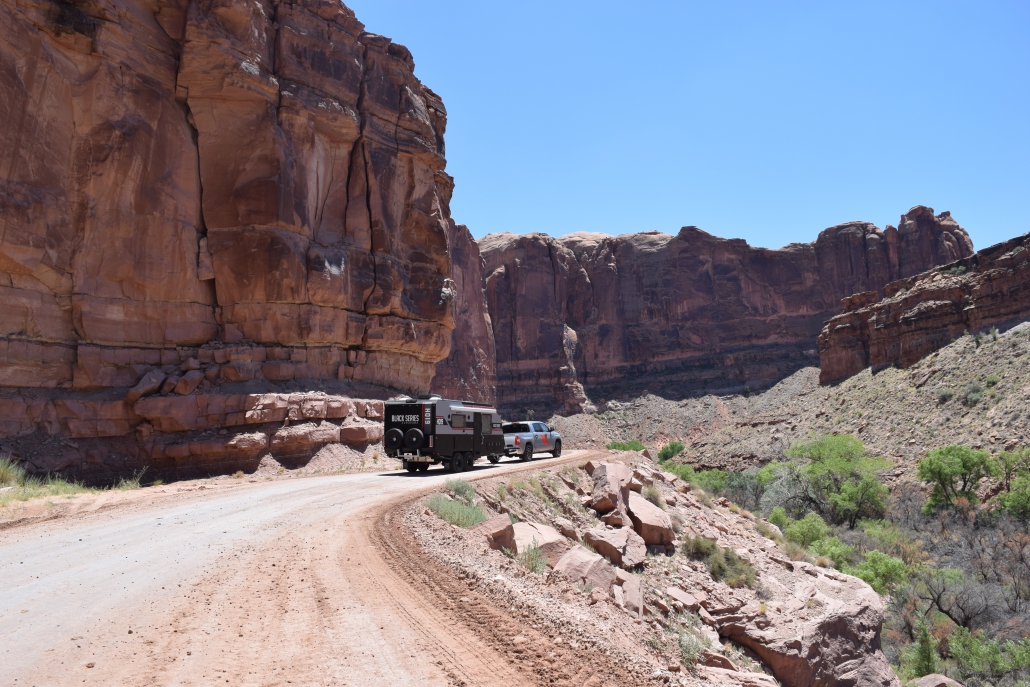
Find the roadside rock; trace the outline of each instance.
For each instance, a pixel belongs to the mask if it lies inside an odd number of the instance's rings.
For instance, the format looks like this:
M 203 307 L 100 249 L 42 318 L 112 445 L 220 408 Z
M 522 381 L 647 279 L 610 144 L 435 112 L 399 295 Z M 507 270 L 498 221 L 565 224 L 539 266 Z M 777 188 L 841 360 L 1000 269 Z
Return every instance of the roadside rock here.
M 620 463 L 602 463 L 594 467 L 592 474 L 593 482 L 592 499 L 590 507 L 602 514 L 615 510 L 624 511 L 628 503 L 629 487 L 633 477 L 632 471 L 627 465 Z
M 134 403 L 140 398 L 157 392 L 161 387 L 164 382 L 167 375 L 161 369 L 150 369 L 126 395 L 126 402 L 130 404 Z
M 880 631 L 883 618 L 883 607 L 879 596 L 861 580 L 796 561 L 793 568 L 810 576 L 806 583 L 798 582 L 790 596 L 776 599 L 778 611 L 771 608 L 764 614 L 746 609 L 724 615 L 712 612 L 719 634 L 750 648 L 768 664 L 781 682 L 792 687 L 814 687 L 820 685 L 832 685 L 852 687 L 900 687 L 900 683 L 880 650 Z
M 576 544 L 557 561 L 554 567 L 554 572 L 564 575 L 583 588 L 589 587 L 601 589 L 607 592 L 617 580 L 617 571 L 602 556 Z
M 515 535 L 511 520 L 508 515 L 502 514 L 494 516 L 472 528 L 471 531 L 482 534 L 491 548 L 497 550 L 505 549 L 512 550 Z
M 629 528 L 623 528 L 611 530 L 599 527 L 587 531 L 584 535 L 584 542 L 590 545 L 600 554 L 608 558 L 613 565 L 628 568 L 634 567 L 644 562 L 647 553 L 645 541 L 633 530 Z
M 663 545 L 672 543 L 675 537 L 670 517 L 665 511 L 651 503 L 635 492 L 629 492 L 628 511 L 634 528 L 647 545 Z
M 916 679 L 909 683 L 919 687 L 963 687 L 963 685 L 945 675 L 934 673 Z
M 569 541 L 553 528 L 547 525 L 529 522 L 521 522 L 512 525 L 513 533 L 513 551 L 517 554 L 521 554 L 533 546 L 539 547 L 546 558 L 550 566 L 554 567 L 571 546 Z

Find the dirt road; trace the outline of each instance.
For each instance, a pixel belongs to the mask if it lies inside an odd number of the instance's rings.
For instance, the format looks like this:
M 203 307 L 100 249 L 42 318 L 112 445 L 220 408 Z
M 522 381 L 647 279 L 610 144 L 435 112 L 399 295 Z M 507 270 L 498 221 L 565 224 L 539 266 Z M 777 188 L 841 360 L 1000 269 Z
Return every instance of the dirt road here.
M 423 475 L 394 473 L 317 477 L 245 484 L 227 493 L 198 491 L 0 531 L 0 685 L 120 684 L 349 685 L 515 685 L 535 683 L 486 641 L 466 620 L 453 601 L 425 593 L 426 584 L 414 584 L 411 569 L 412 554 L 398 553 L 397 533 L 384 528 L 390 508 L 440 484 L 449 476 L 435 469 Z M 481 466 L 462 477 L 473 478 L 559 462 L 551 459 L 526 464 L 515 462 Z M 568 451 L 561 461 L 584 458 Z

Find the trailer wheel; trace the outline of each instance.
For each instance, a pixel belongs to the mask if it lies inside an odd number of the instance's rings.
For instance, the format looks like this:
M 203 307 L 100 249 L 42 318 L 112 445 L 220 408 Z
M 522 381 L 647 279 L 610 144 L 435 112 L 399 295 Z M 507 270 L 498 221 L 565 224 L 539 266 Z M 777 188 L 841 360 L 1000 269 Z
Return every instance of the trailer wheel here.
M 420 463 L 416 466 L 419 472 L 425 472 L 429 470 L 430 464 L 428 463 Z
M 464 471 L 465 467 L 464 462 L 464 458 L 463 454 L 459 452 L 455 452 L 452 456 L 451 462 L 452 466 L 452 472 L 458 473 Z
M 562 444 L 561 446 L 561 440 L 557 440 L 554 445 L 554 448 L 551 455 L 555 458 L 561 457 Z
M 399 428 L 392 428 L 385 434 L 384 441 L 384 447 L 389 451 L 395 451 L 403 446 L 404 440 L 404 434 Z
M 497 464 L 500 460 L 500 456 L 495 454 L 491 454 L 487 457 L 491 464 Z
M 422 447 L 424 440 L 424 435 L 421 430 L 414 428 L 410 428 L 404 435 L 404 443 L 407 448 L 413 451 Z
M 465 470 L 468 471 L 473 469 L 479 457 L 473 453 L 469 452 L 465 452 Z
M 404 468 L 407 472 L 411 473 L 415 473 L 418 468 L 417 464 L 409 463 L 405 460 Z
M 531 443 L 527 443 L 524 448 L 524 450 L 519 460 L 525 461 L 529 461 L 533 459 L 533 447 Z

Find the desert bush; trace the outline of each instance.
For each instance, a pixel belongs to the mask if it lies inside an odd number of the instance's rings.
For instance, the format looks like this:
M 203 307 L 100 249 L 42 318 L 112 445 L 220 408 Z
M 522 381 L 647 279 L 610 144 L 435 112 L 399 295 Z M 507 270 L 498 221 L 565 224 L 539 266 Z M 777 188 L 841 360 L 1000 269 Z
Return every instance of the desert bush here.
M 807 556 L 807 552 L 805 548 L 793 541 L 785 540 L 782 547 L 785 554 L 791 561 L 797 561 L 804 560 Z
M 717 581 L 723 581 L 732 588 L 747 587 L 753 587 L 756 579 L 755 571 L 752 565 L 744 560 L 732 549 L 718 549 L 708 560 L 707 564 L 712 578 Z
M 472 503 L 476 494 L 474 487 L 468 481 L 461 479 L 452 478 L 445 481 L 445 489 L 453 495 L 461 498 L 467 502 Z
M 983 390 L 980 384 L 976 382 L 971 382 L 964 387 L 963 392 L 963 403 L 968 407 L 972 407 L 978 404 L 983 399 Z
M 784 531 L 784 535 L 787 540 L 797 543 L 801 547 L 806 548 L 829 535 L 829 528 L 821 517 L 816 513 L 810 512 L 803 518 L 789 524 Z
M 939 642 L 931 633 L 925 619 L 921 617 L 917 623 L 916 640 L 902 655 L 901 673 L 905 678 L 912 679 L 921 677 L 937 672 L 937 662 L 938 658 L 937 651 Z
M 696 560 L 706 560 L 718 551 L 718 546 L 714 541 L 698 535 L 694 537 L 688 536 L 684 538 L 683 552 L 689 557 Z
M 835 569 L 842 570 L 850 564 L 855 553 L 855 547 L 843 542 L 836 537 L 828 537 L 812 543 L 809 547 L 809 551 L 814 555 L 827 558 L 832 564 Z
M 678 641 L 682 660 L 684 665 L 688 666 L 696 664 L 700 659 L 703 654 L 710 646 L 711 642 L 706 636 L 702 635 L 692 628 L 684 628 L 680 632 Z
M 954 395 L 954 391 L 950 389 L 942 389 L 937 392 L 937 400 L 939 404 L 944 404 L 951 400 Z
M 742 507 L 751 510 L 759 510 L 761 501 L 767 487 L 775 478 L 778 464 L 771 464 L 759 469 L 750 469 L 743 472 L 731 472 L 727 475 L 724 491 L 726 497 Z
M 785 509 L 782 507 L 775 507 L 769 515 L 768 519 L 771 524 L 776 525 L 782 533 L 790 523 L 791 521 L 787 515 Z
M 0 487 L 6 486 L 19 485 L 24 483 L 26 476 L 25 470 L 9 455 L 0 454 Z
M 644 451 L 646 447 L 638 441 L 633 440 L 628 442 L 611 442 L 606 445 L 606 448 L 610 450 L 623 451 Z
M 995 374 L 990 374 L 985 378 L 984 383 L 989 387 L 993 387 L 997 385 L 1001 380 L 999 376 Z
M 859 565 L 844 568 L 844 572 L 863 580 L 882 596 L 888 594 L 908 579 L 907 568 L 903 561 L 878 551 L 868 551 Z
M 718 469 L 712 469 L 710 470 L 705 470 L 695 473 L 693 481 L 702 489 L 707 492 L 714 495 L 722 495 L 724 492 L 731 473 Z
M 114 485 L 114 489 L 119 490 L 136 490 L 141 488 L 141 480 L 147 468 L 144 468 L 136 473 L 135 472 L 131 478 L 122 478 Z
M 1000 474 L 1000 468 L 987 451 L 974 449 L 959 445 L 950 445 L 929 451 L 926 458 L 919 461 L 917 467 L 917 476 L 921 480 L 932 485 L 931 493 L 924 507 L 924 512 L 929 513 L 940 508 L 953 505 L 958 497 L 966 498 L 971 503 L 979 502 L 974 489 L 981 479 Z
M 487 518 L 482 508 L 456 500 L 449 499 L 441 494 L 433 494 L 426 502 L 427 507 L 438 516 L 450 523 L 464 528 L 468 528 L 485 521 Z
M 949 269 L 949 274 L 953 276 L 961 276 L 967 272 L 967 268 L 963 266 L 957 266 Z
M 660 464 L 680 454 L 685 450 L 685 446 L 681 442 L 673 441 L 668 444 L 661 449 L 658 454 L 658 460 Z
M 667 462 L 662 465 L 663 470 L 670 472 L 686 482 L 693 482 L 695 473 L 691 465 Z
M 531 572 L 541 574 L 547 572 L 547 560 L 543 553 L 541 548 L 537 545 L 535 538 L 533 544 L 524 551 L 518 554 L 515 559 Z
M 781 540 L 778 534 L 769 525 L 757 519 L 754 524 L 755 530 L 761 535 L 766 538 L 777 542 Z
M 641 489 L 641 494 L 647 501 L 664 510 L 665 506 L 661 493 L 654 485 L 646 485 Z

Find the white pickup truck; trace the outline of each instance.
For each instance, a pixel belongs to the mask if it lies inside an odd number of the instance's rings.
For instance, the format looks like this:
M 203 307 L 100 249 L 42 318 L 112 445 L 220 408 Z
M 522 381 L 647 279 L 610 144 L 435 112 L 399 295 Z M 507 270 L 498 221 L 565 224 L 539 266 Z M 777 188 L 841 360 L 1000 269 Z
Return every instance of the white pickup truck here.
M 524 422 L 512 422 L 503 424 L 502 429 L 505 445 L 505 456 L 519 455 L 521 460 L 527 461 L 533 458 L 534 453 L 551 453 L 553 457 L 561 456 L 562 442 L 560 434 L 541 422 L 531 421 Z

